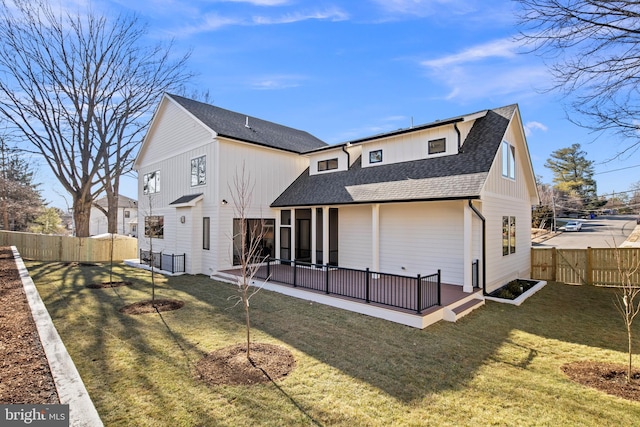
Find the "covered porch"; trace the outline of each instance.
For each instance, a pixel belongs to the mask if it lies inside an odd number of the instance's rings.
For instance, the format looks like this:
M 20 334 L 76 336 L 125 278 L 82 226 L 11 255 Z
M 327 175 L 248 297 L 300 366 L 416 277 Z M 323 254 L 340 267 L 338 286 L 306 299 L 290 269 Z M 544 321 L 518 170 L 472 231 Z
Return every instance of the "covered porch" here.
M 440 320 L 455 321 L 484 304 L 481 288 L 474 288 L 472 292 L 465 292 L 462 286 L 442 283 L 440 279 L 440 272 L 412 277 L 370 271 L 345 268 L 330 265 L 314 264 L 289 260 L 271 259 L 258 267 L 252 279 L 251 285 L 292 296 L 422 329 Z M 238 268 L 219 272 L 213 275 L 213 279 L 236 284 L 242 270 Z

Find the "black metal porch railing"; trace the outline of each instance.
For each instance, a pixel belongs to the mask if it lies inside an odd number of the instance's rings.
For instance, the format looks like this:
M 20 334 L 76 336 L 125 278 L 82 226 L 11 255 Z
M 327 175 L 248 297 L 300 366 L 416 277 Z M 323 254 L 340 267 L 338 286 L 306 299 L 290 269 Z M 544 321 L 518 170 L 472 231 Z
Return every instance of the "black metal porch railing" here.
M 166 271 L 170 271 L 172 273 L 185 272 L 185 268 L 186 254 L 177 255 L 173 254 L 168 254 L 161 252 L 152 252 L 140 249 L 140 259 L 141 263 Z
M 420 275 L 414 277 L 362 270 L 319 264 L 314 264 L 292 260 L 275 259 L 271 258 L 257 271 L 254 277 L 297 287 L 318 291 L 330 295 L 335 295 L 352 298 L 370 303 L 375 303 L 392 307 L 412 310 L 419 314 L 426 309 L 434 306 L 441 305 L 441 275 L 440 270 L 434 274 L 424 276 Z

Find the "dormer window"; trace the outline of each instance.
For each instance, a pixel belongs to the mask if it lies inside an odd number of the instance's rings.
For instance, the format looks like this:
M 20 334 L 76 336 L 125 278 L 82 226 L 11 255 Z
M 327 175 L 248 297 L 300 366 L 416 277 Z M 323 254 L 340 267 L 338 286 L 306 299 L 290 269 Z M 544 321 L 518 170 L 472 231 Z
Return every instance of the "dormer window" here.
M 322 160 L 317 162 L 317 168 L 318 172 L 336 169 L 338 168 L 338 161 L 337 157 L 332 159 Z
M 383 162 L 382 161 L 382 150 L 380 149 L 381 150 L 370 151 L 369 154 L 369 162 L 370 164 Z
M 446 138 L 439 138 L 441 139 L 437 139 L 428 141 L 428 154 L 430 155 L 434 154 L 445 153 L 446 151 Z

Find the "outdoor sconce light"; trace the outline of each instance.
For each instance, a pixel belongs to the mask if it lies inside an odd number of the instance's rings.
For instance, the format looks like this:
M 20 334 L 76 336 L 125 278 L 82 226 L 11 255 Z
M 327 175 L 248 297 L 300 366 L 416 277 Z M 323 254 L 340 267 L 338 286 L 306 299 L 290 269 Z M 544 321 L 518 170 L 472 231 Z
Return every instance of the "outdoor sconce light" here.
M 180 222 L 184 224 L 186 221 L 186 220 L 185 216 L 181 216 L 180 218 Z
M 227 205 L 228 203 L 226 199 L 223 199 L 221 202 L 222 205 Z

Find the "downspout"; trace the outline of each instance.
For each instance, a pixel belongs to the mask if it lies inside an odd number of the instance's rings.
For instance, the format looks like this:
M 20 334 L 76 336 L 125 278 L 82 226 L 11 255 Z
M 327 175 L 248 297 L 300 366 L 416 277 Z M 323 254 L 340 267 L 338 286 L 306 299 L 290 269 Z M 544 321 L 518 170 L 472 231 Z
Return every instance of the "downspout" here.
M 347 156 L 347 170 L 349 170 L 350 166 L 350 153 L 346 150 L 346 146 L 344 145 L 342 146 L 342 150 Z
M 462 152 L 461 149 L 461 133 L 457 126 L 457 122 L 455 123 L 454 124 L 454 130 L 456 131 L 457 135 L 457 140 L 458 154 Z
M 473 206 L 471 199 L 468 199 L 468 204 L 474 213 L 479 217 L 482 222 L 482 276 L 483 286 L 482 284 L 483 291 L 483 295 L 487 295 L 486 288 L 486 220 L 484 216 Z

